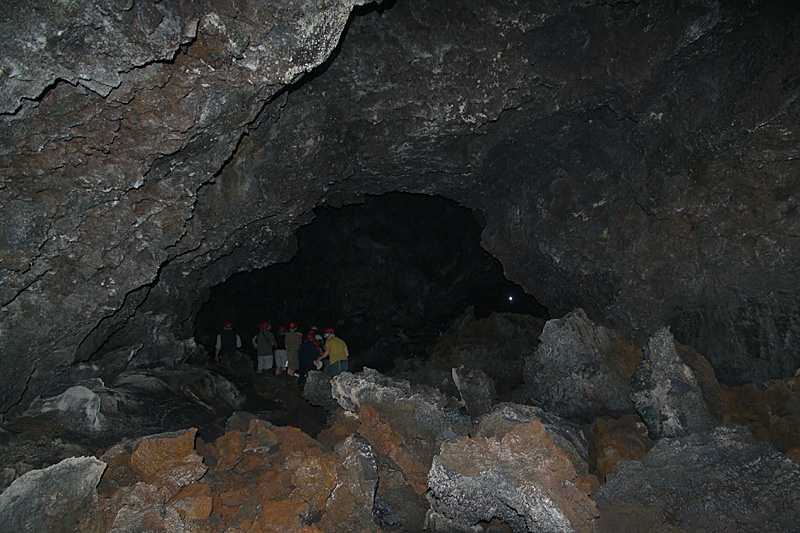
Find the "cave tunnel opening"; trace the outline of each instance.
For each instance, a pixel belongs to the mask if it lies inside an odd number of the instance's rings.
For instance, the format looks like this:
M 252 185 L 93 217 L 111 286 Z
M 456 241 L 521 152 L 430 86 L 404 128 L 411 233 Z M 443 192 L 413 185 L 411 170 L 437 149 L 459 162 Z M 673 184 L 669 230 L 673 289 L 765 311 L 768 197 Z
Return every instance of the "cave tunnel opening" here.
M 260 322 L 269 321 L 276 332 L 278 326 L 296 322 L 302 332 L 313 326 L 321 328 L 333 327 L 350 345 L 353 372 L 366 366 L 382 371 L 390 369 L 395 358 L 426 357 L 426 350 L 470 305 L 478 318 L 497 312 L 510 312 L 549 318 L 547 310 L 520 287 L 505 278 L 501 263 L 480 246 L 482 225 L 477 213 L 443 197 L 405 193 L 389 193 L 365 198 L 364 203 L 337 208 L 320 206 L 315 209 L 313 221 L 297 231 L 298 252 L 289 262 L 235 275 L 211 290 L 209 298 L 196 315 L 195 339 L 212 353 L 216 335 L 225 320 L 233 322 L 243 341 L 243 351 L 249 353 L 252 349 L 249 341 L 257 333 Z

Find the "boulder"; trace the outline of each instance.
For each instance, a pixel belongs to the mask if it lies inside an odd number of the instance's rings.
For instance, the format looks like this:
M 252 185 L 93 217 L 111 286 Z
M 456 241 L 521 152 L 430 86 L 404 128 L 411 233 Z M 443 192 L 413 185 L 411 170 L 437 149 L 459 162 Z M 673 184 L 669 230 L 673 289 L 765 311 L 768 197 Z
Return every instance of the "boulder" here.
M 630 378 L 641 356 L 635 348 L 619 339 L 614 332 L 592 322 L 582 309 L 577 309 L 562 318 L 548 321 L 544 326 L 537 351 L 526 360 L 524 375 L 526 401 L 558 415 L 581 423 L 588 422 L 601 415 L 620 416 L 634 411 L 629 395 Z
M 662 328 L 651 337 L 645 348 L 644 360 L 637 368 L 631 380 L 630 396 L 652 439 L 683 436 L 698 431 L 710 429 L 717 423 L 710 414 L 706 406 L 702 391 L 693 372 L 679 357 L 674 339 L 668 328 Z
M 595 497 L 601 516 L 599 523 L 602 530 L 615 531 L 794 531 L 800 521 L 800 467 L 769 444 L 756 442 L 745 427 L 730 425 L 678 438 L 660 440 L 641 461 L 620 461 Z
M 339 405 L 332 395 L 331 390 L 331 377 L 324 372 L 312 370 L 308 374 L 305 384 L 302 391 L 302 395 L 311 405 L 322 407 L 328 412 L 333 412 Z
M 588 474 L 589 444 L 580 426 L 565 419 L 544 411 L 538 407 L 509 403 L 502 403 L 497 405 L 491 413 L 480 418 L 470 433 L 472 438 L 480 437 L 501 439 L 519 424 L 528 423 L 535 421 L 541 422 L 545 429 L 548 438 L 557 446 L 568 455 L 576 472 L 580 475 Z
M 488 377 L 486 373 L 479 369 L 468 370 L 463 367 L 452 368 L 452 378 L 468 413 L 471 417 L 476 418 L 491 411 L 495 403 L 497 395 L 495 388 L 494 382 Z
M 372 369 L 367 368 L 357 374 L 343 373 L 334 377 L 331 383 L 333 396 L 342 408 L 353 413 L 359 413 L 363 405 L 370 405 L 392 428 L 414 441 L 427 442 L 433 451 L 443 442 L 455 440 L 468 433 L 471 426 L 469 418 L 458 412 L 457 407 L 450 407 L 448 399 L 436 389 L 420 387 L 413 390 L 408 382 L 395 380 L 379 373 Z
M 31 471 L 16 479 L 0 496 L 0 531 L 32 532 L 37 531 L 70 532 L 77 530 L 82 518 L 93 508 L 97 501 L 97 486 L 106 464 L 93 457 L 75 457 L 65 459 L 57 464 L 44 469 Z
M 498 519 L 513 531 L 594 531 L 597 512 L 594 502 L 577 485 L 578 476 L 568 455 L 549 438 L 543 424 L 536 420 L 516 426 L 502 438 L 466 437 L 456 442 L 443 444 L 440 454 L 434 457 L 428 477 L 428 483 L 434 497 L 432 504 L 433 511 L 455 522 L 466 531 L 472 526 Z

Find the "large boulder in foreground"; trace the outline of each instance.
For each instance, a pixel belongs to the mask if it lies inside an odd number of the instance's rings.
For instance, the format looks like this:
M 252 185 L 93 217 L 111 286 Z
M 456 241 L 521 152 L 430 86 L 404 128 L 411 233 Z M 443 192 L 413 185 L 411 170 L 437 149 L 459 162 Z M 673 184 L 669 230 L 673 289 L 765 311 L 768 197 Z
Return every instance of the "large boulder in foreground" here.
M 660 440 L 641 461 L 621 461 L 608 481 L 597 493 L 595 499 L 602 515 L 599 522 L 603 531 L 795 531 L 800 520 L 800 467 L 770 444 L 756 442 L 748 430 L 740 426 L 726 426 L 680 438 Z
M 646 346 L 644 358 L 631 379 L 631 398 L 636 406 L 636 410 L 646 425 L 651 439 L 659 439 L 665 437 L 679 437 L 695 432 L 709 429 L 717 424 L 706 405 L 701 387 L 690 367 L 683 362 L 678 353 L 674 339 L 668 328 L 662 328 L 651 337 Z
M 528 423 L 518 424 L 502 438 L 465 438 L 453 443 L 443 443 L 440 454 L 434 458 L 428 477 L 428 483 L 435 499 L 432 503 L 433 511 L 429 529 L 437 530 L 436 522 L 446 522 L 448 530 L 459 528 L 464 531 L 481 522 L 487 523 L 495 519 L 500 520 L 514 531 L 595 531 L 595 520 L 598 515 L 594 502 L 578 485 L 578 477 L 569 456 L 551 441 L 543 424 L 536 419 Z M 437 520 L 440 515 L 446 520 Z
M 0 496 L 0 531 L 9 532 L 43 531 L 64 532 L 77 530 L 81 519 L 93 508 L 97 501 L 97 485 L 107 465 L 93 457 L 75 457 L 65 459 L 59 463 L 42 470 L 30 471 L 13 482 Z
M 545 325 L 540 337 L 541 343 L 534 354 L 526 360 L 524 374 L 526 403 L 538 405 L 547 411 L 578 422 L 589 422 L 598 416 L 607 415 L 616 417 L 633 412 L 633 405 L 629 397 L 630 378 L 641 358 L 639 351 L 634 347 L 623 342 L 614 332 L 592 322 L 582 309 L 577 309 L 563 318 L 550 320 Z

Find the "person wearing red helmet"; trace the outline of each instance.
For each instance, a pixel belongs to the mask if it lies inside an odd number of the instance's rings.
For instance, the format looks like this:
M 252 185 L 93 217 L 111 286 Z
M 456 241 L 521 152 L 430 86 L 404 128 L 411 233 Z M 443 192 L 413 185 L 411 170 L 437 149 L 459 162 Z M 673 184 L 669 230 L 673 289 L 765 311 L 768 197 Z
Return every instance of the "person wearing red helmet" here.
M 297 325 L 294 321 L 289 324 L 289 330 L 286 335 L 285 342 L 287 353 L 287 371 L 289 376 L 297 376 L 295 370 L 299 369 L 299 363 L 298 354 L 300 346 L 302 342 L 302 334 L 297 329 Z
M 261 373 L 272 368 L 274 355 L 273 352 L 277 345 L 274 336 L 271 331 L 271 324 L 266 321 L 260 324 L 260 332 L 254 336 L 252 340 L 252 344 L 257 350 L 257 366 L 256 373 Z
M 288 331 L 285 326 L 279 326 L 278 330 L 277 347 L 274 353 L 275 365 L 275 375 L 277 376 L 286 369 L 287 359 L 287 352 L 285 342 L 286 335 Z
M 321 352 L 315 342 L 315 336 L 313 332 L 309 331 L 299 349 L 298 355 L 299 361 L 299 371 L 298 386 L 302 389 L 305 383 L 309 371 L 314 368 L 314 362 Z
M 215 347 L 215 361 L 220 362 L 220 357 L 229 358 L 233 356 L 238 348 L 241 348 L 242 344 L 240 336 L 234 330 L 232 322 L 226 321 L 223 325 L 223 331 L 219 334 L 217 336 Z
M 336 336 L 333 328 L 328 328 L 324 331 L 325 343 L 325 351 L 319 356 L 318 360 L 328 358 L 329 362 L 328 370 L 328 374 L 335 375 L 348 370 L 349 351 L 345 342 Z

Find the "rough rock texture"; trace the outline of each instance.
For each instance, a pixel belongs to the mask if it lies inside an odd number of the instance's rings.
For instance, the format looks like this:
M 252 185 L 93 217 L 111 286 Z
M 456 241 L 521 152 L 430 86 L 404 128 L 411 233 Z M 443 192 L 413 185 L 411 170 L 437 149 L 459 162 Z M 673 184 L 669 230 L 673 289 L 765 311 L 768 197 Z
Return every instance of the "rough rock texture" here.
M 0 496 L 0 530 L 26 532 L 40 531 L 67 532 L 76 530 L 82 517 L 92 509 L 97 501 L 96 487 L 105 468 L 106 464 L 93 457 L 77 457 L 65 459 L 59 463 L 42 470 L 31 471 L 14 481 Z
M 601 514 L 600 527 L 611 531 L 681 531 L 696 530 L 720 532 L 731 531 L 791 531 L 796 529 L 800 514 L 800 467 L 768 444 L 755 442 L 747 429 L 737 426 L 727 426 L 685 437 L 660 440 L 641 461 L 624 461 L 618 464 L 606 485 L 599 490 L 595 498 Z
M 468 418 L 449 406 L 444 394 L 435 389 L 421 390 L 413 390 L 410 384 L 384 376 L 371 369 L 366 369 L 358 374 L 344 373 L 334 377 L 332 381 L 332 394 L 344 410 L 358 413 L 366 404 L 377 411 L 382 418 L 388 419 L 390 423 L 407 431 L 410 437 L 422 439 L 435 451 L 442 442 L 451 441 L 466 435 L 471 426 Z
M 17 421 L 24 426 L 36 423 L 60 427 L 64 431 L 90 439 L 97 445 L 110 445 L 122 439 L 209 424 L 225 419 L 235 410 L 243 406 L 245 398 L 233 383 L 215 372 L 191 366 L 124 371 L 107 383 L 99 379 L 86 380 L 53 398 L 36 398 Z
M 604 481 L 613 470 L 614 466 L 621 460 L 639 460 L 643 458 L 653 445 L 653 441 L 649 438 L 647 428 L 637 415 L 626 415 L 619 419 L 598 418 L 594 422 L 591 431 L 590 471 L 595 472 L 599 479 Z
M 630 396 L 638 412 L 648 429 L 649 436 L 654 439 L 683 436 L 697 431 L 710 429 L 716 422 L 709 413 L 704 400 L 702 392 L 693 372 L 679 357 L 673 337 L 668 328 L 662 328 L 651 337 L 645 348 L 644 360 L 637 368 L 631 380 Z
M 216 176 L 268 100 L 293 80 L 326 60 L 338 42 L 355 0 L 305 3 L 275 2 L 268 11 L 256 1 L 233 5 L 212 0 L 191 4 L 180 2 L 91 2 L 84 5 L 43 2 L 14 2 L 3 22 L 3 63 L 0 72 L 0 157 L 3 221 L 0 225 L 2 328 L 0 351 L 3 355 L 0 411 L 5 412 L 25 395 L 37 396 L 55 370 L 119 347 L 132 346 L 142 364 L 165 359 L 174 362 L 184 355 L 173 346 L 189 336 L 185 323 L 199 290 L 224 279 L 231 270 L 205 269 L 223 255 L 243 265 L 263 266 L 291 249 L 288 227 L 297 227 L 288 213 L 288 226 L 270 228 L 269 199 L 253 190 L 254 200 L 267 209 L 231 209 L 247 192 Z M 263 254 L 249 255 L 253 248 L 263 248 Z M 130 333 L 117 334 L 123 323 Z
M 618 338 L 614 332 L 592 322 L 581 308 L 568 314 L 564 318 L 551 320 L 546 323 L 540 337 L 540 344 L 535 353 L 526 359 L 524 373 L 526 400 L 562 417 L 581 422 L 589 422 L 599 415 L 619 416 L 633 412 L 633 405 L 630 400 L 630 379 L 641 357 L 639 350 Z
M 512 531 L 595 531 L 594 522 L 598 514 L 593 501 L 574 484 L 577 476 L 568 456 L 548 439 L 543 425 L 536 420 L 517 425 L 502 438 L 465 438 L 456 442 L 443 444 L 441 453 L 434 458 L 428 477 L 428 483 L 435 498 L 431 508 L 465 527 L 497 518 L 510 527 Z
M 470 436 L 501 439 L 519 424 L 528 423 L 536 421 L 543 425 L 548 439 L 568 455 L 577 474 L 582 475 L 587 474 L 589 455 L 589 444 L 580 426 L 555 415 L 548 413 L 537 407 L 510 403 L 502 403 L 497 405 L 492 412 L 480 418 L 470 432 Z
M 195 430 L 180 433 L 156 435 L 112 447 L 103 457 L 109 465 L 98 487 L 99 499 L 98 506 L 85 516 L 80 531 L 292 531 L 296 532 L 343 531 L 378 531 L 371 517 L 378 475 L 374 455 L 368 443 L 358 436 L 349 436 L 332 452 L 296 428 L 280 427 L 253 418 L 245 431 L 232 430 L 210 443 L 195 438 Z
M 472 370 L 467 370 L 462 367 L 452 369 L 453 380 L 468 413 L 471 417 L 476 418 L 490 412 L 495 404 L 497 396 L 494 383 L 483 371 L 478 369 Z
M 332 56 L 356 1 L 194 2 L 99 1 L 87 3 L 13 2 L 4 20 L 0 75 L 0 305 L 0 411 L 10 417 L 37 396 L 54 397 L 46 381 L 78 361 L 100 361 L 107 351 L 129 347 L 133 366 L 181 360 L 186 350 L 173 348 L 192 337 L 192 319 L 205 290 L 235 273 L 283 261 L 294 253 L 293 232 L 308 220 L 315 204 L 339 206 L 392 190 L 443 195 L 479 212 L 485 223 L 483 246 L 502 261 L 506 274 L 558 316 L 578 307 L 630 338 L 669 324 L 679 340 L 708 356 L 723 383 L 790 377 L 800 365 L 800 289 L 798 191 L 800 108 L 798 12 L 790 2 L 728 3 L 707 0 L 682 7 L 660 2 L 442 2 L 411 0 L 358 11 L 336 56 L 306 81 L 298 78 Z
M 800 462 L 800 372 L 792 380 L 776 380 L 764 383 L 758 386 L 750 384 L 738 387 L 721 387 L 725 405 L 725 421 L 739 424 L 749 427 L 757 440 L 770 442 L 782 451 L 793 457 L 796 462 Z

